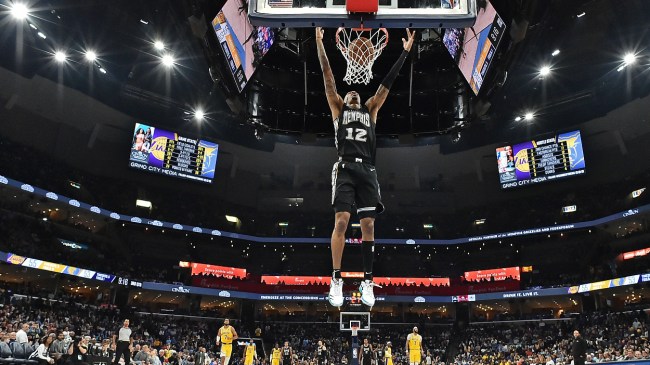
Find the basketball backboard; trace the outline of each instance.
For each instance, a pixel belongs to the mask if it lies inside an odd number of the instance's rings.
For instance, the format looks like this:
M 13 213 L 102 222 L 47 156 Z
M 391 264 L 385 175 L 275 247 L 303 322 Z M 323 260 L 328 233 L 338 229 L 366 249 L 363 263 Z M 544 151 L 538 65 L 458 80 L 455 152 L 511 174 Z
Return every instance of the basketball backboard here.
M 249 19 L 253 25 L 286 28 L 321 27 L 338 28 L 338 27 L 355 28 L 362 26 L 366 28 L 462 28 L 472 26 L 476 17 L 476 0 L 379 0 L 379 6 L 376 14 L 349 14 L 346 9 L 345 0 L 249 0 Z
M 370 331 L 370 312 L 340 312 L 340 331 L 344 331 L 351 332 L 353 325 L 357 325 L 359 331 Z

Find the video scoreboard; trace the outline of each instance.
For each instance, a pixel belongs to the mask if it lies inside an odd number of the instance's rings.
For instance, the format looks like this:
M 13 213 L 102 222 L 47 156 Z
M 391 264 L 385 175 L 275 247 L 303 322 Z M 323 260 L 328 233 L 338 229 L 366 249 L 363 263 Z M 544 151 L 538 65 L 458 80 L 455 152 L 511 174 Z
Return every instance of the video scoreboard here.
M 131 145 L 130 166 L 139 169 L 181 178 L 210 183 L 214 177 L 218 150 L 218 144 L 212 142 L 181 136 L 176 133 L 140 123 L 136 123 Z
M 585 162 L 581 136 L 579 130 L 556 135 L 555 137 L 535 140 L 504 147 L 497 148 L 496 153 L 501 187 L 505 189 L 548 181 L 578 175 L 585 174 Z

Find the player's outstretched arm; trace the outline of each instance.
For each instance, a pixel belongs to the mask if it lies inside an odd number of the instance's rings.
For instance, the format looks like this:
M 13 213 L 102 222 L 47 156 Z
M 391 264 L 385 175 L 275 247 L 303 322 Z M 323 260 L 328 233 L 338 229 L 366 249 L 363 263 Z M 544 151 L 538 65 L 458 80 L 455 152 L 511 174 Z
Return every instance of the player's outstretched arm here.
M 407 28 L 406 30 L 408 39 L 402 38 L 404 50 L 389 72 L 381 83 L 375 95 L 366 102 L 366 105 L 371 115 L 371 119 L 376 122 L 376 117 L 379 110 L 385 101 L 390 89 L 407 57 L 414 41 L 415 31 L 411 31 Z
M 336 88 L 336 84 L 323 43 L 323 36 L 324 32 L 321 27 L 316 27 L 316 41 L 319 60 L 323 74 L 327 100 L 332 114 L 333 120 L 337 119 L 343 104 L 343 100 L 340 95 L 338 95 Z

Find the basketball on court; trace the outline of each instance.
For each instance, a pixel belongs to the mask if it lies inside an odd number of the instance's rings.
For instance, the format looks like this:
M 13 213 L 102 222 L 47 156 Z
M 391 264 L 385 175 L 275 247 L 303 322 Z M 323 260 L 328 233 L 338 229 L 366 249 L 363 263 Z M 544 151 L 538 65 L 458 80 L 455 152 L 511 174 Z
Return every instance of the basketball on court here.
M 348 55 L 350 61 L 360 65 L 366 65 L 373 59 L 374 53 L 374 48 L 372 42 L 368 38 L 360 37 L 351 41 L 348 50 Z

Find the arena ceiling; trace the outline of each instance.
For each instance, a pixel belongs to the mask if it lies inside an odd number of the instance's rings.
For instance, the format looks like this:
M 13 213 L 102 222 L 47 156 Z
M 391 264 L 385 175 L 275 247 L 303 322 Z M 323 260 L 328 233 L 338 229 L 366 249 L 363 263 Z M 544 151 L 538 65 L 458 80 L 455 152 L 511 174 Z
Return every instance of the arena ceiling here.
M 193 119 L 195 110 L 205 111 L 205 124 L 214 124 L 212 130 L 224 129 L 220 124 L 253 125 L 249 132 L 270 133 L 275 140 L 284 142 L 283 134 L 300 135 L 299 143 L 331 143 L 331 125 L 312 37 L 313 29 L 297 29 L 292 37 L 300 46 L 298 51 L 278 41 L 264 59 L 249 87 L 240 95 L 231 95 L 211 79 L 209 68 L 220 67 L 214 60 L 214 51 L 205 42 L 207 23 L 222 6 L 223 1 L 194 0 L 80 1 L 30 1 L 29 26 L 10 17 L 11 1 L 1 0 L 0 7 L 3 16 L 2 49 L 17 50 L 0 54 L 0 66 L 29 77 L 39 75 L 72 87 L 140 120 L 148 120 L 168 126 L 182 126 Z M 379 117 L 378 134 L 394 138 L 400 136 L 405 144 L 438 143 L 451 152 L 501 141 L 512 141 L 571 126 L 601 115 L 631 99 L 648 93 L 647 61 L 617 73 L 627 53 L 641 56 L 648 42 L 646 20 L 649 3 L 640 0 L 630 1 L 623 6 L 618 2 L 605 0 L 541 1 L 494 0 L 495 7 L 509 26 L 508 42 L 503 43 L 488 82 L 477 99 L 467 92 L 467 85 L 439 39 L 440 29 L 420 31 L 412 71 L 405 67 Z M 375 67 L 376 79 L 381 79 L 401 50 L 401 30 L 394 29 L 392 40 Z M 345 66 L 343 58 L 335 53 L 332 31 L 328 31 L 326 42 L 335 74 L 341 75 Z M 458 90 L 469 99 L 466 120 L 460 127 L 454 117 Z M 252 101 L 264 112 L 260 118 L 251 118 L 248 106 Z M 67 60 L 64 67 L 54 61 L 55 52 L 66 52 Z M 84 58 L 87 51 L 94 51 L 98 58 L 90 63 Z M 172 58 L 173 67 L 164 67 L 161 62 L 166 54 Z M 377 84 L 359 89 L 363 95 L 372 94 Z M 201 134 L 224 135 L 206 128 Z M 408 82 L 411 72 L 414 80 L 412 93 Z M 533 113 L 534 120 L 521 120 L 528 113 Z M 512 40 L 523 35 L 524 40 L 516 44 Z M 541 76 L 540 71 L 544 67 L 551 73 Z M 237 133 L 227 133 L 237 143 Z M 452 137 L 438 137 L 452 131 Z M 165 44 L 158 50 L 156 40 Z
M 134 121 L 142 121 L 220 142 L 219 170 L 230 179 L 219 179 L 210 194 L 267 209 L 279 209 L 275 201 L 309 195 L 311 200 L 305 200 L 304 210 L 328 209 L 329 187 L 315 190 L 314 186 L 329 185 L 329 175 L 335 154 L 318 65 L 309 38 L 314 29 L 297 30 L 296 37 L 305 37 L 305 46 L 298 55 L 276 44 L 265 58 L 251 85 L 258 84 L 262 97 L 303 100 L 304 75 L 294 70 L 305 59 L 313 92 L 307 109 L 290 105 L 282 112 L 296 116 L 262 121 L 264 135 L 259 135 L 260 125 L 251 126 L 248 119 L 232 111 L 237 104 L 246 105 L 248 91 L 236 98 L 226 94 L 210 77 L 210 49 L 194 34 L 203 17 L 211 18 L 221 5 L 218 1 L 196 0 L 40 1 L 32 2 L 28 22 L 18 22 L 11 14 L 11 1 L 0 0 L 0 46 L 7 51 L 0 53 L 1 118 L 20 118 L 19 107 L 54 122 L 41 132 L 67 138 L 62 125 L 81 131 L 73 137 L 88 148 L 87 153 L 56 156 L 92 172 L 136 178 L 116 151 L 132 131 Z M 501 143 L 516 143 L 545 134 L 580 128 L 590 145 L 589 180 L 554 185 L 544 189 L 561 195 L 565 190 L 631 175 L 648 167 L 643 163 L 619 164 L 622 155 L 639 155 L 646 149 L 649 130 L 646 117 L 650 84 L 647 25 L 648 1 L 637 0 L 621 3 L 607 0 L 577 1 L 535 1 L 494 0 L 495 7 L 505 19 L 527 26 L 524 40 L 503 49 L 503 57 L 494 66 L 492 82 L 478 98 L 469 98 L 473 114 L 467 124 L 447 134 L 437 133 L 450 125 L 432 123 L 444 111 L 436 110 L 410 124 L 418 110 L 404 108 L 404 71 L 380 117 L 378 163 L 380 183 L 393 191 L 385 197 L 393 207 L 403 205 L 403 210 L 445 213 L 466 204 L 487 204 L 505 198 L 505 194 L 494 193 L 498 186 L 493 149 Z M 445 85 L 466 85 L 438 40 L 417 40 L 425 49 L 413 65 L 417 81 L 414 91 L 425 99 L 444 94 Z M 83 158 L 98 151 L 91 141 L 97 135 L 97 145 L 112 148 L 101 159 L 121 169 L 91 163 Z M 399 51 L 399 29 L 397 36 L 376 67 L 377 72 L 389 67 Z M 539 190 L 510 192 L 507 198 L 526 198 Z M 36 136 L 19 140 L 40 150 Z M 162 64 L 164 54 L 174 55 L 173 68 Z M 341 69 L 343 60 L 331 51 L 335 69 Z M 200 123 L 194 114 L 200 105 L 206 116 Z M 66 52 L 66 62 L 58 63 L 55 58 L 57 52 Z M 95 51 L 97 59 L 88 63 L 85 53 Z M 172 189 L 176 181 L 155 181 Z M 618 165 L 618 174 L 611 174 L 610 165 Z M 156 49 L 158 39 L 165 42 L 162 50 Z M 315 115 L 307 124 L 304 113 Z M 550 74 L 539 75 L 545 65 Z M 531 112 L 532 119 L 521 118 Z M 61 151 L 60 142 L 52 142 Z

